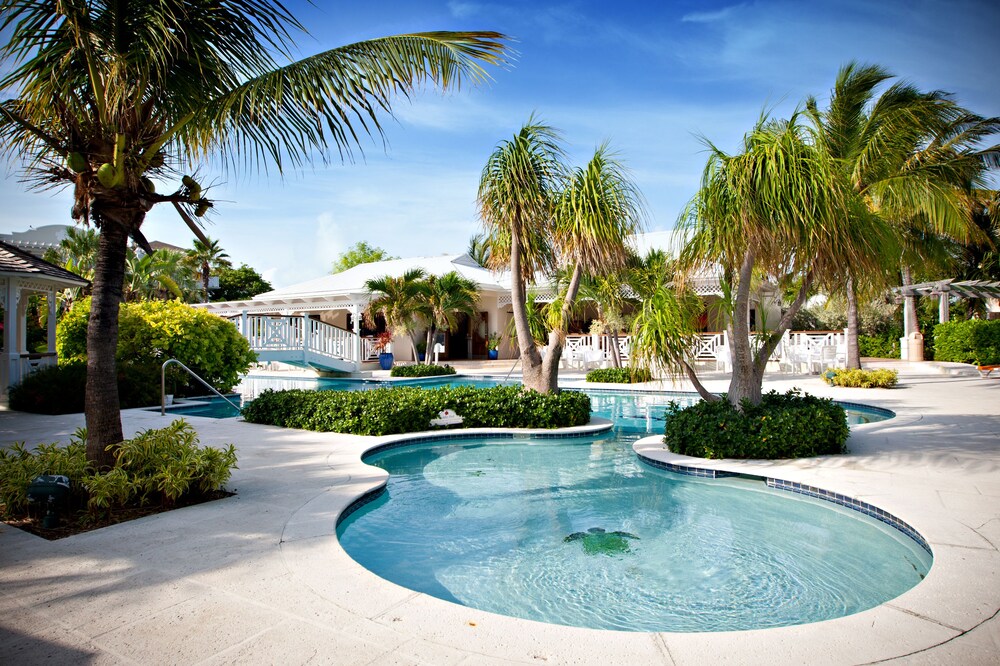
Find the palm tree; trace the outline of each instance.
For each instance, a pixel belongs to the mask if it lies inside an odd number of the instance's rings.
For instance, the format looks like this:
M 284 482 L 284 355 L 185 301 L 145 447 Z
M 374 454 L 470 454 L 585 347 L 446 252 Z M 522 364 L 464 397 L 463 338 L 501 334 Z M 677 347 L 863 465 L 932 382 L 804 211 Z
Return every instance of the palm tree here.
M 379 111 L 389 112 L 394 95 L 408 95 L 428 82 L 452 90 L 466 78 L 476 82 L 486 76 L 482 63 L 498 64 L 506 53 L 502 35 L 489 32 L 437 32 L 386 37 L 337 48 L 292 62 L 288 57 L 295 47 L 292 35 L 305 28 L 275 0 L 235 0 L 210 6 L 189 0 L 170 3 L 114 2 L 59 3 L 0 0 L 0 30 L 9 40 L 0 50 L 0 90 L 7 99 L 0 103 L 0 138 L 5 156 L 21 158 L 35 188 L 73 186 L 73 219 L 94 223 L 101 232 L 88 333 L 88 370 L 86 408 L 88 458 L 102 468 L 114 463 L 110 447 L 123 440 L 115 375 L 116 328 L 129 237 L 151 254 L 140 229 L 148 211 L 159 202 L 173 205 L 199 240 L 208 242 L 190 214 L 203 215 L 214 206 L 190 174 L 165 193 L 156 193 L 152 178 L 176 182 L 181 165 L 196 164 L 215 154 L 233 168 L 273 165 L 279 172 L 332 152 L 347 160 L 363 134 L 383 135 Z
M 534 120 L 533 115 L 514 137 L 499 143 L 488 159 L 481 176 L 477 198 L 479 213 L 492 250 L 489 259 L 489 267 L 498 271 L 509 268 L 512 282 L 511 293 L 517 345 L 520 351 L 525 386 L 539 390 L 549 390 L 549 385 L 541 379 L 542 358 L 529 329 L 526 302 L 527 285 L 539 274 L 547 273 L 554 265 L 551 241 L 556 200 L 564 178 L 563 155 L 555 129 Z
M 644 214 L 643 200 L 625 168 L 604 144 L 598 148 L 587 166 L 567 174 L 561 162 L 562 153 L 554 130 L 531 119 L 512 140 L 501 142 L 490 157 L 481 177 L 478 200 L 480 212 L 491 247 L 491 266 L 497 268 L 508 260 L 512 277 L 512 304 L 524 386 L 543 393 L 558 389 L 558 368 L 565 339 L 565 329 L 584 276 L 622 267 L 627 259 L 626 238 L 640 227 Z M 541 273 L 552 274 L 557 266 L 563 266 L 570 278 L 560 297 L 561 307 L 549 311 L 551 328 L 544 360 L 532 338 L 525 303 L 526 284 Z
M 869 248 L 892 246 L 892 236 L 881 219 L 868 215 L 827 155 L 816 147 L 816 136 L 800 122 L 798 112 L 786 121 L 770 121 L 764 116 L 744 139 L 743 152 L 731 156 L 709 143 L 710 156 L 703 175 L 701 187 L 682 217 L 681 230 L 690 235 L 679 262 L 685 272 L 721 266 L 723 286 L 732 292 L 732 308 L 729 331 L 732 348 L 733 374 L 727 397 L 737 408 L 745 401 L 760 403 L 763 374 L 769 358 L 814 286 L 835 280 L 845 263 L 859 271 L 878 270 L 881 265 Z M 749 331 L 750 299 L 758 272 L 780 279 L 795 275 L 801 280 L 793 301 L 772 331 L 764 336 L 762 344 L 751 346 Z M 663 337 L 663 347 L 645 358 L 658 358 L 693 375 L 683 356 L 689 351 L 675 338 Z M 660 317 L 666 321 L 684 308 L 677 307 Z M 663 308 L 672 307 L 669 299 L 664 299 Z
M 140 300 L 160 299 L 164 300 L 173 299 L 186 300 L 198 291 L 195 277 L 190 268 L 187 256 L 179 252 L 164 249 L 160 249 L 151 254 L 142 253 L 129 249 L 126 260 L 126 274 L 123 289 L 123 299 L 128 302 Z
M 421 268 L 407 270 L 402 276 L 394 277 L 387 275 L 367 280 L 364 287 L 374 297 L 369 302 L 364 314 L 370 324 L 374 324 L 375 314 L 382 315 L 387 328 L 394 336 L 405 336 L 409 339 L 414 359 L 419 358 L 412 336 L 416 324 L 416 320 L 427 297 L 427 285 L 422 281 L 426 274 Z
M 819 140 L 818 145 L 838 167 L 870 215 L 879 215 L 894 223 L 901 242 L 910 234 L 911 221 L 920 220 L 923 231 L 946 235 L 963 243 L 975 238 L 975 230 L 959 195 L 967 165 L 959 164 L 968 152 L 968 140 L 956 144 L 953 130 L 950 152 L 936 149 L 941 143 L 932 138 L 946 132 L 957 122 L 962 123 L 962 131 L 970 132 L 970 123 L 984 129 L 979 119 L 973 118 L 942 92 L 923 93 L 910 84 L 894 83 L 876 98 L 876 88 L 893 77 L 887 70 L 875 65 L 861 65 L 851 62 L 839 70 L 827 111 L 820 113 L 812 97 L 806 103 Z M 861 368 L 858 346 L 858 294 L 872 296 L 890 287 L 891 266 L 899 264 L 899 255 L 883 254 L 886 270 L 862 272 L 845 263 L 843 284 L 847 299 L 847 319 L 848 367 Z M 910 245 L 910 254 L 919 256 L 926 243 Z M 904 280 L 908 280 L 908 271 L 904 268 Z
M 476 316 L 478 297 L 478 284 L 473 280 L 463 277 L 454 270 L 439 277 L 430 275 L 424 280 L 425 287 L 420 312 L 428 323 L 426 338 L 426 359 L 430 359 L 437 332 L 441 331 L 448 332 L 456 327 L 459 315 Z
M 205 303 L 209 302 L 209 281 L 212 270 L 231 266 L 228 254 L 222 249 L 217 240 L 206 238 L 207 243 L 197 239 L 194 240 L 193 249 L 187 251 L 187 259 L 196 266 L 201 278 L 203 301 Z
M 470 239 L 467 250 L 467 254 L 477 262 L 481 266 L 485 267 L 489 265 L 491 252 L 490 241 L 486 234 L 482 233 L 474 234 Z

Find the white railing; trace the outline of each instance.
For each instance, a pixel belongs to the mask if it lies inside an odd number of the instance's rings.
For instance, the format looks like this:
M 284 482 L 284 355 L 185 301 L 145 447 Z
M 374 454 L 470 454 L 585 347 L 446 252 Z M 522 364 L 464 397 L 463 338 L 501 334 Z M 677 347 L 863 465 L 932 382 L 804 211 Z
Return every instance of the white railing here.
M 698 334 L 694 350 L 693 357 L 697 360 L 707 360 L 705 361 L 719 360 L 720 348 L 727 347 L 727 334 L 724 332 L 707 332 Z
M 252 350 L 258 351 L 302 351 L 350 361 L 357 361 L 354 344 L 355 334 L 319 321 L 295 316 L 281 317 L 251 316 L 246 318 L 246 330 L 240 332 L 248 339 Z
M 362 348 L 361 353 L 363 361 L 377 360 L 379 356 L 379 352 L 376 350 L 377 342 L 378 342 L 376 336 L 367 336 L 362 338 Z

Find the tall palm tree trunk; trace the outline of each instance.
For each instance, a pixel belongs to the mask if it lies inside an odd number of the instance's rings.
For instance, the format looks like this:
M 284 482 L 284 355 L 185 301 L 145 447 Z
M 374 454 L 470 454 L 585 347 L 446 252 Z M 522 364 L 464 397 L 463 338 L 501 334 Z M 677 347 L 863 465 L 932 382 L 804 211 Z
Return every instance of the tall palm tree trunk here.
M 87 429 L 87 459 L 99 469 L 106 469 L 114 466 L 114 455 L 107 448 L 124 440 L 120 416 L 116 364 L 120 304 L 122 300 L 128 233 L 125 227 L 113 221 L 106 221 L 102 226 L 93 284 L 93 296 L 87 334 L 87 371 L 85 405 L 85 418 Z
M 752 252 L 748 251 L 740 270 L 732 315 L 729 325 L 729 330 L 733 369 L 733 373 L 728 393 L 728 401 L 739 409 L 744 400 L 748 400 L 751 404 L 759 404 L 762 393 L 762 383 L 758 377 L 750 342 L 748 314 L 749 310 L 750 286 L 755 258 Z
M 846 340 L 847 350 L 846 367 L 850 369 L 861 369 L 860 353 L 858 341 L 859 329 L 859 319 L 857 297 L 853 276 L 848 275 L 846 283 L 847 317 L 847 327 Z
M 540 392 L 548 392 L 545 388 L 548 384 L 543 377 L 543 365 L 541 356 L 531 335 L 527 316 L 525 286 L 521 274 L 520 239 L 515 228 L 511 236 L 511 256 L 510 260 L 512 280 L 512 307 L 515 326 L 522 367 L 522 382 L 526 388 L 536 389 Z

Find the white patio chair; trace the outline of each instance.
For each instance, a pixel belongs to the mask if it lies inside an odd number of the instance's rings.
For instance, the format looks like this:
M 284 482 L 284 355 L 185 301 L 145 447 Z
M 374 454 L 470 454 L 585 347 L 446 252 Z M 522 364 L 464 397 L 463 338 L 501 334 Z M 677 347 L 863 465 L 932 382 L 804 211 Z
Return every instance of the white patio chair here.
M 813 373 L 818 374 L 835 365 L 837 358 L 837 349 L 835 345 L 821 345 L 810 357 L 809 370 Z
M 716 348 L 715 354 L 716 356 L 716 370 L 720 369 L 725 372 L 731 372 L 732 360 L 731 351 L 728 345 L 721 345 Z

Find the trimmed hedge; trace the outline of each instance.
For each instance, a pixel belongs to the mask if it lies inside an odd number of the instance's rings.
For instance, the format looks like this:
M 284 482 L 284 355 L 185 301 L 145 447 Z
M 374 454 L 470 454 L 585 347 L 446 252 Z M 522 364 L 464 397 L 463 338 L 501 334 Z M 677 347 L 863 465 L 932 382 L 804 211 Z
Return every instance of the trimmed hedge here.
M 644 368 L 640 368 L 622 367 L 623 368 L 609 368 L 595 369 L 588 372 L 586 376 L 586 382 L 605 383 L 638 383 L 652 381 L 652 376 L 649 370 Z
M 12 410 L 44 414 L 62 414 L 83 412 L 86 386 L 86 362 L 72 361 L 55 366 L 44 368 L 25 377 L 21 382 L 9 390 L 9 405 Z M 160 381 L 159 368 L 155 365 L 142 365 L 124 362 L 117 367 L 117 372 L 120 404 L 122 409 L 159 405 Z
M 861 357 L 880 358 L 900 358 L 899 337 L 897 330 L 873 336 L 865 335 L 858 335 L 859 352 Z
M 742 413 L 725 399 L 712 402 L 701 401 L 684 409 L 674 402 L 667 411 L 664 441 L 671 451 L 679 454 L 705 458 L 768 459 L 785 459 L 844 453 L 849 430 L 844 409 L 831 400 L 804 394 L 794 389 L 784 394 L 772 391 L 764 395 L 759 405 L 744 404 Z
M 853 388 L 894 388 L 898 382 L 898 371 L 890 369 L 850 369 L 838 368 L 823 374 L 823 379 L 832 386 L 837 386 Z
M 243 417 L 250 422 L 319 431 L 328 431 L 375 436 L 431 430 L 429 422 L 445 409 L 451 409 L 464 418 L 463 427 L 553 428 L 583 425 L 590 421 L 590 397 L 582 393 L 570 391 L 542 394 L 515 386 L 500 386 L 485 388 L 460 386 L 429 389 L 413 387 L 398 387 L 361 391 L 311 391 L 305 390 L 265 391 L 243 410 Z
M 936 325 L 934 330 L 935 360 L 968 363 L 976 365 L 993 365 L 1000 364 L 1000 320 L 982 320 L 972 319 L 964 321 L 955 321 Z
M 452 375 L 456 374 L 456 369 L 449 365 L 416 364 L 407 366 L 397 366 L 393 367 L 390 373 L 390 377 L 426 377 L 448 375 Z

